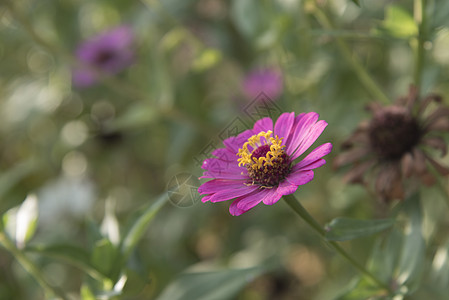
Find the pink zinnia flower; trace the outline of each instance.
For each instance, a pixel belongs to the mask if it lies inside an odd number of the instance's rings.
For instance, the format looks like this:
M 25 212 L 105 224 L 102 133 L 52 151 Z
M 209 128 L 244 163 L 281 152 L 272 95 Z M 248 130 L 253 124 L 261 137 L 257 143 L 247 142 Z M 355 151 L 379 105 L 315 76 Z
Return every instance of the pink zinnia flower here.
M 295 163 L 294 161 L 300 156 L 313 144 L 328 124 L 323 120 L 318 121 L 318 114 L 313 112 L 300 114 L 296 117 L 294 112 L 281 114 L 274 126 L 271 118 L 264 118 L 256 122 L 253 128 L 245 131 L 236 137 L 230 137 L 224 141 L 225 148 L 216 149 L 212 154 L 217 158 L 205 159 L 202 168 L 206 170 L 201 178 L 213 178 L 199 187 L 199 193 L 204 196 L 202 202 L 217 202 L 235 199 L 230 206 L 230 214 L 235 215 L 240 215 L 262 202 L 267 205 L 271 205 L 277 202 L 282 196 L 294 193 L 300 185 L 306 184 L 313 179 L 314 174 L 312 170 L 325 164 L 323 157 L 332 151 L 332 143 L 326 143 L 316 148 L 301 160 Z
M 127 67 L 133 62 L 134 56 L 134 51 L 133 47 L 134 39 L 134 34 L 131 28 L 127 26 L 120 26 L 86 40 L 76 49 L 76 56 L 81 65 L 73 70 L 73 81 L 75 85 L 82 87 L 89 86 L 97 82 L 101 75 L 110 74 L 115 74 L 121 71 Z
M 282 74 L 274 69 L 257 69 L 259 70 L 254 70 L 248 74 L 244 80 L 243 85 L 243 89 L 246 96 L 251 99 L 256 99 L 262 92 L 268 97 L 273 100 L 277 99 L 281 95 L 283 91 L 283 85 Z

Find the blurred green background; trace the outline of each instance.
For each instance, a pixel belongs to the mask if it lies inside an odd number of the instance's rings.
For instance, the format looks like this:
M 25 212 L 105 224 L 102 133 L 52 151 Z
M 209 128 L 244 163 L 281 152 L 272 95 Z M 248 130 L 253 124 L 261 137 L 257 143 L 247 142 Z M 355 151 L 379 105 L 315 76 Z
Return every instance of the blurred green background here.
M 331 141 L 335 148 L 326 165 L 316 171 L 315 180 L 297 190 L 296 196 L 323 225 L 338 216 L 366 219 L 389 216 L 389 209 L 360 187 L 344 185 L 339 172 L 332 169 L 332 159 L 340 150 L 339 145 L 368 114 L 363 108 L 368 102 L 381 100 L 361 79 L 354 67 L 354 61 L 364 68 L 390 101 L 405 93 L 414 81 L 416 37 L 418 33 L 414 1 L 360 1 L 360 7 L 348 0 L 232 0 L 140 0 L 58 0 L 5 0 L 0 5 L 0 212 L 10 218 L 17 216 L 17 207 L 30 195 L 36 195 L 39 213 L 34 234 L 26 242 L 25 252 L 37 265 L 50 284 L 62 290 L 72 299 L 95 299 L 94 295 L 113 288 L 121 274 L 126 274 L 126 285 L 116 294 L 102 294 L 104 299 L 179 299 L 161 294 L 185 269 L 207 271 L 255 267 L 235 274 L 223 274 L 236 282 L 217 279 L 225 288 L 223 299 L 334 299 L 358 273 L 338 257 L 281 201 L 272 207 L 261 205 L 239 217 L 230 216 L 227 203 L 204 204 L 196 197 L 193 204 L 182 207 L 168 203 L 156 214 L 127 260 L 120 263 L 114 249 L 144 208 L 167 193 L 167 185 L 176 175 L 184 173 L 199 177 L 202 173 L 199 163 L 210 142 L 218 146 L 238 115 L 238 129 L 253 125 L 255 118 L 244 110 L 256 102 L 244 95 L 243 82 L 252 70 L 270 68 L 282 73 L 282 94 L 269 102 L 275 113 L 315 111 L 330 124 L 316 144 Z M 122 24 L 129 25 L 135 34 L 135 62 L 125 70 L 88 88 L 72 86 L 71 71 L 76 62 L 75 48 L 86 39 Z M 438 92 L 447 100 L 449 93 L 449 1 L 433 0 L 425 7 L 428 18 L 421 86 L 422 93 Z M 3 248 L 0 252 L 0 299 L 43 299 L 44 295 L 35 280 Z M 424 236 L 436 236 L 441 243 L 449 226 L 444 204 L 433 190 L 426 190 L 425 214 L 430 216 Z M 367 261 L 375 240 L 368 237 L 341 244 L 360 261 Z M 85 273 L 88 268 L 81 262 L 110 277 L 111 281 L 98 281 Z M 181 284 L 193 286 L 196 279 L 188 276 Z

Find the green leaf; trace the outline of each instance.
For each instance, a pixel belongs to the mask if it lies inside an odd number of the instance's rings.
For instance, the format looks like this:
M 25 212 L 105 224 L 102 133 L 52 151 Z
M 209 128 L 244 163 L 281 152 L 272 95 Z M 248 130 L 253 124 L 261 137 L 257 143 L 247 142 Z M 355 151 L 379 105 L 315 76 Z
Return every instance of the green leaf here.
M 242 34 L 249 38 L 254 38 L 257 34 L 261 32 L 263 28 L 266 23 L 264 20 L 268 17 L 264 10 L 264 2 L 257 0 L 233 0 L 231 7 L 231 17 L 235 24 Z
M 33 245 L 27 246 L 24 250 L 28 252 L 32 252 L 47 256 L 53 258 L 62 260 L 81 269 L 92 277 L 99 280 L 102 280 L 106 277 L 98 271 L 90 262 L 90 256 L 88 252 L 84 249 L 79 247 L 67 244 L 54 244 L 52 245 Z
M 351 0 L 353 3 L 360 7 L 360 1 L 358 0 Z
M 108 238 L 104 238 L 98 241 L 97 241 L 92 252 L 91 259 L 92 265 L 103 274 L 109 274 L 116 261 L 117 250 Z
M 430 275 L 430 279 L 434 286 L 438 287 L 442 289 L 446 289 L 449 284 L 449 238 L 445 244 L 439 247 L 435 253 L 432 263 L 431 271 Z
M 327 240 L 336 241 L 342 241 L 349 240 L 357 238 L 374 234 L 389 228 L 394 224 L 395 220 L 391 219 L 373 220 L 362 220 L 343 218 L 338 218 L 331 221 L 326 227 L 326 234 L 325 236 Z
M 152 123 L 158 118 L 158 114 L 154 106 L 155 105 L 149 105 L 146 103 L 140 103 L 132 106 L 125 112 L 112 122 L 109 125 L 108 129 L 113 130 L 130 130 L 142 127 Z
M 28 160 L 19 164 L 18 164 L 13 168 L 7 171 L 0 175 L 0 199 L 13 187 L 21 180 L 38 169 L 38 165 L 35 160 Z
M 405 200 L 404 206 L 404 210 L 409 219 L 404 230 L 404 240 L 400 257 L 397 276 L 396 277 L 399 284 L 407 286 L 410 290 L 415 290 L 420 283 L 420 279 L 423 272 L 425 255 L 425 242 L 422 233 L 422 213 L 421 211 L 419 194 L 415 194 L 415 195 Z
M 84 300 L 95 300 L 97 299 L 94 294 L 90 289 L 88 285 L 87 284 L 83 284 L 81 288 L 81 299 Z
M 168 193 L 164 193 L 163 195 L 159 197 L 157 201 L 153 203 L 139 215 L 133 223 L 130 229 L 124 236 L 121 243 L 121 248 L 122 258 L 125 263 L 132 252 L 144 234 L 149 224 L 153 218 L 162 206 L 167 202 L 168 198 Z
M 417 36 L 418 32 L 418 27 L 415 21 L 411 15 L 406 11 L 400 7 L 393 5 L 389 5 L 386 9 L 386 15 L 385 19 L 382 23 L 382 28 L 386 30 L 390 35 L 400 38 L 408 38 L 412 37 Z
M 156 300 L 189 300 L 193 299 L 198 300 L 223 299 L 233 299 L 244 286 L 260 275 L 267 271 L 267 267 L 253 267 L 255 268 L 225 270 L 219 271 L 191 273 L 184 273 L 177 277 L 162 293 Z
M 346 291 L 344 291 L 341 295 L 337 296 L 334 300 L 350 300 L 371 299 L 379 299 L 375 296 L 381 296 L 385 294 L 385 289 L 380 288 L 371 281 L 366 279 L 366 277 L 362 277 L 351 282 L 348 287 Z

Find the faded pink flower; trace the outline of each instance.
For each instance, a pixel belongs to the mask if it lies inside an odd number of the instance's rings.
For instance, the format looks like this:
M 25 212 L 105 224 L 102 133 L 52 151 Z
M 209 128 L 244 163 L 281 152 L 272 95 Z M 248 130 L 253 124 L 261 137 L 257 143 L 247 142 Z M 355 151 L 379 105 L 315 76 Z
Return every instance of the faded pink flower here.
M 283 81 L 281 73 L 273 69 L 260 69 L 252 71 L 248 74 L 244 80 L 243 85 L 243 90 L 246 96 L 250 99 L 256 99 L 262 92 L 268 97 L 273 100 L 277 99 L 281 95 L 283 91 Z
M 101 75 L 115 74 L 121 71 L 127 67 L 133 62 L 134 56 L 134 51 L 133 47 L 134 39 L 134 34 L 131 28 L 127 26 L 121 26 L 103 33 L 85 41 L 76 49 L 76 56 L 80 63 L 73 71 L 73 81 L 76 86 L 83 87 L 89 86 L 97 82 Z

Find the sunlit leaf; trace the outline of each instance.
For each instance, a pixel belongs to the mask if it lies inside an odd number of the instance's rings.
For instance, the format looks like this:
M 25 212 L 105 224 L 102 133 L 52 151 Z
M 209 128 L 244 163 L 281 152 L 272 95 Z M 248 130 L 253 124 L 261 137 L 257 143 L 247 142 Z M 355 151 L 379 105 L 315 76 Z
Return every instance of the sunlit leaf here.
M 189 300 L 193 299 L 198 300 L 225 299 L 233 299 L 240 290 L 254 279 L 262 274 L 267 270 L 263 267 L 253 267 L 255 268 L 225 270 L 212 272 L 184 273 L 179 276 L 167 287 L 157 299 L 158 300 Z
M 338 241 L 342 241 L 349 240 L 357 238 L 374 234 L 389 228 L 394 224 L 395 220 L 391 219 L 373 220 L 362 220 L 343 218 L 338 218 L 331 221 L 326 227 L 326 234 L 325 236 L 327 240 Z
M 386 31 L 393 36 L 401 38 L 409 38 L 418 35 L 418 27 L 415 21 L 411 15 L 401 7 L 393 5 L 386 6 L 385 19 L 382 23 L 382 28 Z
M 334 300 L 353 300 L 370 299 L 374 300 L 375 299 L 383 299 L 381 298 L 376 298 L 377 296 L 381 297 L 385 295 L 385 290 L 380 288 L 375 284 L 371 281 L 367 280 L 364 276 L 363 278 L 357 279 L 350 283 L 346 291 L 341 294 L 342 295 L 337 296 Z
M 222 58 L 222 56 L 221 52 L 215 49 L 204 49 L 199 55 L 193 62 L 192 69 L 195 71 L 202 72 L 213 67 L 214 66 L 218 63 L 219 63 Z
M 37 199 L 35 195 L 31 194 L 32 195 L 28 195 L 24 202 L 19 206 L 11 209 L 6 212 L 3 216 L 3 223 L 8 234 L 13 237 L 18 248 L 23 248 L 25 244 L 34 234 L 36 229 L 38 216 L 38 208 Z

